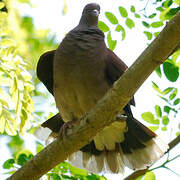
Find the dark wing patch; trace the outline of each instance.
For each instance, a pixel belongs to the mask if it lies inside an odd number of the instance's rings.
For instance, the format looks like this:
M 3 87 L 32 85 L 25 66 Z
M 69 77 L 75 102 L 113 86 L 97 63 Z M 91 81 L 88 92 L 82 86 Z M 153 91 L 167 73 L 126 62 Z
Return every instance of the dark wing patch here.
M 37 65 L 37 76 L 41 82 L 45 85 L 49 92 L 53 95 L 53 61 L 55 53 L 55 50 L 51 50 L 53 51 L 49 51 L 43 54 L 40 58 Z
M 120 75 L 121 77 L 122 75 L 128 68 L 128 67 L 114 52 L 109 49 L 107 49 L 107 53 L 106 64 L 107 62 L 106 68 L 107 66 L 106 71 L 106 77 L 108 82 L 112 85 L 115 81 L 119 79 Z M 129 102 L 130 104 L 135 106 L 135 102 L 133 97 Z
M 59 113 L 57 114 L 46 121 L 42 124 L 40 125 L 45 128 L 46 127 L 52 130 L 53 132 L 58 133 L 59 132 L 61 127 L 63 126 L 64 122 L 61 117 Z

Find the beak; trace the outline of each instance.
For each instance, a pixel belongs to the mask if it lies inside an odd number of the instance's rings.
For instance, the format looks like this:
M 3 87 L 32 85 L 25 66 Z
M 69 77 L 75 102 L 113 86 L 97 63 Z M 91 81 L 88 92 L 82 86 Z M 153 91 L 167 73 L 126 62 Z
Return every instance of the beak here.
M 94 9 L 92 13 L 94 16 L 98 17 L 100 13 L 101 12 L 96 9 Z

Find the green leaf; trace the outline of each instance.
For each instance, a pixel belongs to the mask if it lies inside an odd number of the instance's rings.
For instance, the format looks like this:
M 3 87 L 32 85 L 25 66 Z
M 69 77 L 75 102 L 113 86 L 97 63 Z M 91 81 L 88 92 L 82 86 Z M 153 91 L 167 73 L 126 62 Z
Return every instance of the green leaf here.
M 150 25 L 154 28 L 158 28 L 162 26 L 163 26 L 163 22 L 161 21 L 156 21 L 158 22 L 154 22 Z
M 170 94 L 169 99 L 171 100 L 175 98 L 177 94 L 178 90 L 176 89 Z
M 163 2 L 162 5 L 163 7 L 167 8 L 171 6 L 173 2 L 173 0 L 167 0 Z
M 134 180 L 142 180 L 144 176 L 142 176 L 144 175 L 140 176 Z
M 169 12 L 165 15 L 170 16 L 174 16 L 180 9 L 180 7 L 176 7 L 178 8 L 173 8 L 169 10 Z
M 152 33 L 147 31 L 144 31 L 144 33 L 149 41 L 150 40 L 152 39 Z
M 144 21 L 142 21 L 143 26 L 147 27 L 145 28 L 150 28 L 150 24 Z
M 50 173 L 49 175 L 51 178 L 51 180 L 62 180 L 58 174 L 54 173 Z
M 115 25 L 116 24 L 118 24 L 118 21 L 116 17 L 113 13 L 109 12 L 105 12 L 105 15 L 110 22 Z
M 180 0 L 174 0 L 174 4 L 175 3 L 178 5 L 180 5 Z
M 155 17 L 156 15 L 156 13 L 154 13 L 149 16 L 148 17 L 148 18 L 152 18 L 151 19 Z
M 180 132 L 178 132 L 177 131 L 176 136 L 180 136 Z
M 141 116 L 143 120 L 149 123 L 154 124 L 159 124 L 159 120 L 157 118 L 155 121 L 154 115 L 150 112 L 144 112 Z
M 144 177 L 144 180 L 155 180 L 156 178 L 155 179 L 155 174 L 151 171 L 150 171 L 146 173 Z
M 0 2 L 0 9 L 4 8 L 5 5 L 4 2 Z
M 120 32 L 122 32 L 122 40 L 124 40 L 126 35 L 125 29 L 119 24 L 118 24 L 115 30 L 115 31 Z
M 169 118 L 167 116 L 163 116 L 162 118 L 162 122 L 164 125 L 168 125 L 169 121 Z
M 37 142 L 36 143 L 36 152 L 39 153 L 42 149 L 43 151 L 44 147 L 41 143 Z
M 174 82 L 178 79 L 179 75 L 179 69 L 173 62 L 169 61 L 165 61 L 163 64 L 163 70 L 165 75 L 169 81 Z
M 155 105 L 155 109 L 157 117 L 162 117 L 162 113 L 161 108 L 159 105 Z
M 152 81 L 152 86 L 157 92 L 162 93 L 160 89 L 156 83 Z
M 142 17 L 138 14 L 136 13 L 135 13 L 135 17 L 138 18 Z
M 69 171 L 70 169 L 71 174 L 78 176 L 87 176 L 88 174 L 88 172 L 86 170 L 74 167 L 75 166 L 69 166 Z
M 154 132 L 157 130 L 158 130 L 159 126 L 148 126 L 148 128 Z
M 1 117 L 2 110 L 3 108 L 1 102 L 0 104 L 0 115 Z
M 125 22 L 127 26 L 131 29 L 134 27 L 135 27 L 134 21 L 132 20 L 133 19 L 127 18 Z
M 155 119 L 153 114 L 150 112 L 144 112 L 141 116 L 143 119 L 144 120 L 147 122 L 150 122 L 154 120 Z
M 0 133 L 4 133 L 6 121 L 4 117 L 2 115 L 0 118 Z
M 160 32 L 155 32 L 154 35 L 156 38 L 158 36 Z
M 5 169 L 9 169 L 14 166 L 13 164 L 15 163 L 14 159 L 9 159 L 5 161 L 3 165 L 4 170 Z
M 98 27 L 104 32 L 105 32 L 109 31 L 109 27 L 103 22 L 102 21 L 98 21 Z
M 163 7 L 159 6 L 161 7 L 158 7 L 155 9 L 161 12 L 164 11 Z
M 167 127 L 162 127 L 161 130 L 163 131 L 167 131 Z
M 174 103 L 172 104 L 177 105 L 180 103 L 180 98 L 177 98 L 174 102 Z
M 164 113 L 165 111 L 168 115 L 171 109 L 169 106 L 164 106 Z
M 174 88 L 173 87 L 169 87 L 167 88 L 164 90 L 163 90 L 162 94 L 166 95 L 167 94 L 171 92 Z
M 116 40 L 112 40 L 111 33 L 110 31 L 107 36 L 107 40 L 109 48 L 113 51 L 115 49 L 117 42 Z
M 134 6 L 132 4 L 130 10 L 133 14 L 135 11 L 136 11 Z
M 27 158 L 26 154 L 20 154 L 17 159 L 17 164 L 18 164 L 22 166 L 28 161 L 28 156 Z
M 122 17 L 126 18 L 128 15 L 127 11 L 124 7 L 120 6 L 119 9 L 119 11 Z
M 156 71 L 157 75 L 161 78 L 162 76 L 161 69 L 160 65 L 155 71 Z

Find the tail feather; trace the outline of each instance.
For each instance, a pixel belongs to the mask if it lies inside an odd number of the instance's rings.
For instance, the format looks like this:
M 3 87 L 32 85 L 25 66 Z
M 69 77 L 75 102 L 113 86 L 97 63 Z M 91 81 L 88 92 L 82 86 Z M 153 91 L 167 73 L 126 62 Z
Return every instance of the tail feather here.
M 146 127 L 131 116 L 129 116 L 126 121 L 120 122 L 113 122 L 110 126 L 106 127 L 93 138 L 95 139 L 78 151 L 69 156 L 67 160 L 73 165 L 82 169 L 85 169 L 93 173 L 99 173 L 103 171 L 107 172 L 118 173 L 123 173 L 126 166 L 130 168 L 135 170 L 140 169 L 144 169 L 149 166 L 154 162 L 158 160 L 168 149 L 168 145 L 165 143 L 154 133 Z M 63 123 L 62 119 L 59 114 L 58 114 L 42 124 L 41 131 L 43 128 L 47 131 L 47 127 L 52 130 L 47 133 L 49 133 L 51 137 L 52 135 L 57 133 L 64 122 Z M 38 129 L 37 132 L 41 132 Z

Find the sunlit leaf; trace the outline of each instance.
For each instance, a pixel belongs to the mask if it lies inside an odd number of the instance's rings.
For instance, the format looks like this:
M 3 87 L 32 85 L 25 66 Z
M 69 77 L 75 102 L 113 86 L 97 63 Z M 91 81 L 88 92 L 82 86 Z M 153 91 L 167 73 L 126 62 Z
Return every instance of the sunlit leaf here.
M 0 118 L 0 133 L 3 133 L 5 128 L 5 123 L 6 121 L 4 117 L 2 115 Z
M 159 129 L 159 126 L 148 126 L 148 128 L 154 132 Z
M 115 25 L 116 24 L 118 24 L 118 20 L 114 14 L 110 12 L 105 12 L 105 15 L 110 22 Z
M 144 112 L 141 116 L 143 120 L 149 123 L 154 124 L 159 124 L 159 120 L 157 118 L 155 121 L 154 115 L 150 112 Z
M 161 130 L 163 131 L 167 131 L 167 127 L 162 127 Z
M 147 27 L 145 28 L 150 28 L 150 24 L 144 21 L 142 21 L 143 26 Z
M 158 28 L 164 25 L 162 21 L 156 21 L 158 22 L 154 22 L 150 25 L 154 28 Z
M 169 120 L 168 116 L 163 116 L 162 118 L 162 122 L 164 125 L 168 125 L 169 121 Z
M 51 173 L 48 175 L 52 178 L 49 179 L 54 180 L 64 180 L 61 178 L 60 177 L 58 174 L 55 173 Z
M 144 180 L 155 180 L 156 178 L 155 179 L 155 174 L 151 171 L 150 171 L 146 173 L 144 177 Z
M 4 8 L 5 5 L 4 2 L 0 2 L 0 9 Z
M 174 88 L 173 87 L 169 87 L 167 88 L 164 90 L 163 90 L 162 94 L 166 95 L 167 94 L 171 92 Z
M 156 83 L 152 81 L 152 86 L 157 92 L 162 93 L 162 92 Z
M 36 143 L 36 152 L 39 153 L 43 148 L 44 150 L 44 147 L 41 143 L 37 142 Z
M 114 50 L 116 46 L 117 42 L 116 40 L 112 40 L 111 33 L 110 31 L 107 36 L 108 45 L 111 50 Z
M 164 11 L 164 8 L 160 6 L 161 7 L 158 7 L 155 9 L 161 12 Z
M 109 31 L 109 27 L 103 22 L 102 21 L 98 21 L 98 27 L 104 32 L 105 32 Z
M 122 17 L 126 18 L 128 15 L 127 11 L 124 7 L 120 6 L 119 9 L 119 11 Z
M 148 17 L 148 18 L 152 18 L 151 19 L 155 17 L 156 15 L 156 13 L 154 13 L 149 16 Z
M 5 161 L 3 165 L 4 170 L 5 169 L 9 169 L 13 167 L 15 162 L 14 159 L 9 159 Z
M 165 75 L 169 81 L 174 82 L 178 79 L 179 75 L 179 69 L 173 62 L 169 61 L 165 61 L 163 64 L 163 70 Z
M 174 16 L 180 9 L 180 7 L 176 7 L 178 8 L 173 8 L 169 10 L 169 12 L 165 15 L 170 16 Z
M 150 40 L 152 39 L 152 33 L 147 31 L 144 31 L 144 33 L 149 41 Z
M 135 13 L 135 17 L 138 18 L 142 17 L 138 14 L 136 13 Z
M 161 78 L 162 76 L 161 69 L 160 65 L 155 71 L 156 71 L 157 75 Z
M 133 19 L 127 18 L 125 22 L 127 26 L 131 29 L 134 27 L 135 27 L 134 21 L 132 20 Z
M 177 98 L 174 102 L 174 103 L 172 104 L 177 105 L 180 103 L 180 98 Z
M 171 109 L 169 106 L 164 106 L 164 112 L 168 113 L 168 115 Z
M 130 10 L 130 11 L 134 13 L 136 11 L 134 6 L 132 4 Z
M 122 40 L 124 40 L 126 35 L 125 29 L 119 24 L 118 24 L 115 30 L 115 31 L 120 32 L 122 32 Z
M 177 94 L 178 90 L 176 89 L 170 94 L 169 99 L 171 100 L 175 98 Z
M 162 3 L 163 7 L 167 8 L 171 6 L 173 2 L 173 0 L 167 0 Z
M 1 102 L 0 104 L 0 116 L 1 118 L 2 108 L 3 108 Z
M 162 115 L 161 107 L 159 105 L 155 105 L 155 109 L 157 117 L 161 117 Z
M 156 38 L 158 36 L 160 32 L 155 32 L 154 35 Z
M 174 0 L 174 4 L 175 3 L 178 5 L 180 5 L 180 0 Z

